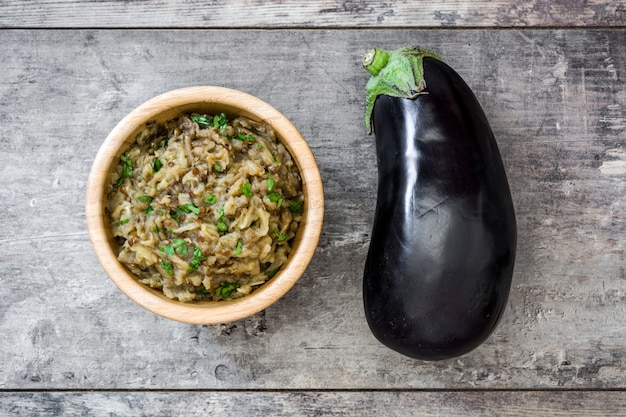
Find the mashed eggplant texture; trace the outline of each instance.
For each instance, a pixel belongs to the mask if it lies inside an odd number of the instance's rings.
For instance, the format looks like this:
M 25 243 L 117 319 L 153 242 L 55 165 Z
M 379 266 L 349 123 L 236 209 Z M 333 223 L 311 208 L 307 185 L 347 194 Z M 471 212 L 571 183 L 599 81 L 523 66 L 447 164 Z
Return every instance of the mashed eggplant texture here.
M 229 121 L 225 114 L 185 114 L 163 124 L 153 123 L 146 125 L 120 159 L 111 179 L 107 206 L 113 234 L 119 244 L 119 260 L 144 284 L 161 290 L 169 298 L 185 302 L 232 299 L 245 296 L 274 276 L 285 262 L 291 249 L 290 243 L 297 231 L 301 220 L 304 201 L 301 176 L 295 163 L 270 126 L 240 116 Z

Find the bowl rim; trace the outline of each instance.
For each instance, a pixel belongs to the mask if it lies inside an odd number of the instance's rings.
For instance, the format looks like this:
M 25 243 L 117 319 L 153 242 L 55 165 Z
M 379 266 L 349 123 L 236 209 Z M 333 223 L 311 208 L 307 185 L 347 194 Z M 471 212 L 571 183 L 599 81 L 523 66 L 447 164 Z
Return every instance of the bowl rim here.
M 105 272 L 118 288 L 137 304 L 158 315 L 172 320 L 193 324 L 220 324 L 239 320 L 264 310 L 288 292 L 305 271 L 314 254 L 321 234 L 324 212 L 324 200 L 321 176 L 313 154 L 307 143 L 295 126 L 277 110 L 262 100 L 245 92 L 224 87 L 212 86 L 194 86 L 172 90 L 156 96 L 139 105 L 119 121 L 102 143 L 92 164 L 86 187 L 86 222 L 90 240 L 97 257 Z M 170 119 L 172 114 L 177 115 L 195 107 L 205 107 L 237 109 L 237 113 L 272 125 L 280 141 L 286 146 L 300 170 L 305 198 L 303 217 L 286 264 L 281 268 L 277 274 L 248 296 L 233 300 L 192 303 L 187 303 L 169 299 L 161 292 L 140 283 L 118 260 L 111 246 L 112 237 L 108 231 L 104 197 L 110 171 L 121 155 L 135 140 L 135 134 L 149 121 L 161 118 Z

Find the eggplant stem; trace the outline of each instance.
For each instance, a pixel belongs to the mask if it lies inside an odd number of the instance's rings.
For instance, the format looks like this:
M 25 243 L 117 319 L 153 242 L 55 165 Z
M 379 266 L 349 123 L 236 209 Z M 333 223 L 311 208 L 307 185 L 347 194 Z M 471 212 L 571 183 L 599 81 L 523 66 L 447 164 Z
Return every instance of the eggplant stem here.
M 368 51 L 363 58 L 362 62 L 365 69 L 372 75 L 367 84 L 366 91 L 365 122 L 368 134 L 372 133 L 372 114 L 375 101 L 379 95 L 385 95 L 413 99 L 423 93 L 426 88 L 423 66 L 423 57 L 430 57 L 441 60 L 439 56 L 433 52 L 418 46 L 412 46 L 389 52 L 378 48 Z

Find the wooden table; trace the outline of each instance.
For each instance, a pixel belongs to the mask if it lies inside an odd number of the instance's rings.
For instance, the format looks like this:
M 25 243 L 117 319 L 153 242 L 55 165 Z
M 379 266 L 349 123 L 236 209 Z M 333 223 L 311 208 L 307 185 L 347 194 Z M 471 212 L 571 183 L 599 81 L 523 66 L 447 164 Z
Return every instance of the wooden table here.
M 625 0 L 437 1 L 257 1 L 245 0 L 125 2 L 3 0 L 0 4 L 0 353 L 0 415 L 301 416 L 341 415 L 406 416 L 445 416 L 626 415 L 626 4 Z M 93 158 L 108 132 L 129 110 L 159 93 L 189 85 L 219 85 L 251 92 L 283 112 L 302 131 L 318 161 L 325 187 L 326 211 L 323 234 L 313 262 L 296 286 L 281 301 L 248 320 L 216 326 L 187 325 L 163 319 L 138 307 L 115 287 L 98 264 L 87 236 L 84 209 L 85 184 Z M 458 359 L 425 363 L 404 357 L 377 343 L 367 327 L 362 308 L 361 279 L 373 218 L 377 176 L 373 137 L 367 135 L 363 125 L 364 89 L 369 75 L 361 69 L 361 56 L 373 46 L 393 49 L 416 43 L 439 52 L 466 80 L 480 100 L 495 132 L 509 177 L 518 219 L 519 246 L 513 284 L 506 312 L 495 333 L 478 349 Z

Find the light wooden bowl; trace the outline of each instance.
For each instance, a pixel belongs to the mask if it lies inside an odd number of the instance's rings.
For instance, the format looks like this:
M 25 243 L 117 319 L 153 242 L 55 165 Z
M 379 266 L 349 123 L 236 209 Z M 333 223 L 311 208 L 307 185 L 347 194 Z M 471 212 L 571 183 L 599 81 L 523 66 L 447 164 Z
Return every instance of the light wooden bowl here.
M 178 89 L 155 97 L 136 108 L 119 122 L 107 137 L 96 155 L 88 180 L 86 198 L 86 218 L 90 239 L 96 254 L 105 271 L 115 284 L 131 299 L 148 310 L 168 319 L 195 324 L 217 324 L 239 320 L 263 310 L 283 296 L 303 274 L 314 254 L 322 229 L 324 206 L 323 189 L 319 170 L 310 148 L 293 124 L 274 108 L 254 96 L 235 90 L 220 87 L 202 86 Z M 111 233 L 108 216 L 105 212 L 106 203 L 105 191 L 120 156 L 134 141 L 136 135 L 148 121 L 165 122 L 184 112 L 194 112 L 214 114 L 223 112 L 232 117 L 239 115 L 271 125 L 298 165 L 303 182 L 304 204 L 302 221 L 292 244 L 292 250 L 286 263 L 277 274 L 249 295 L 235 300 L 211 302 L 185 303 L 169 299 L 161 292 L 140 283 L 117 259 L 118 247 Z

